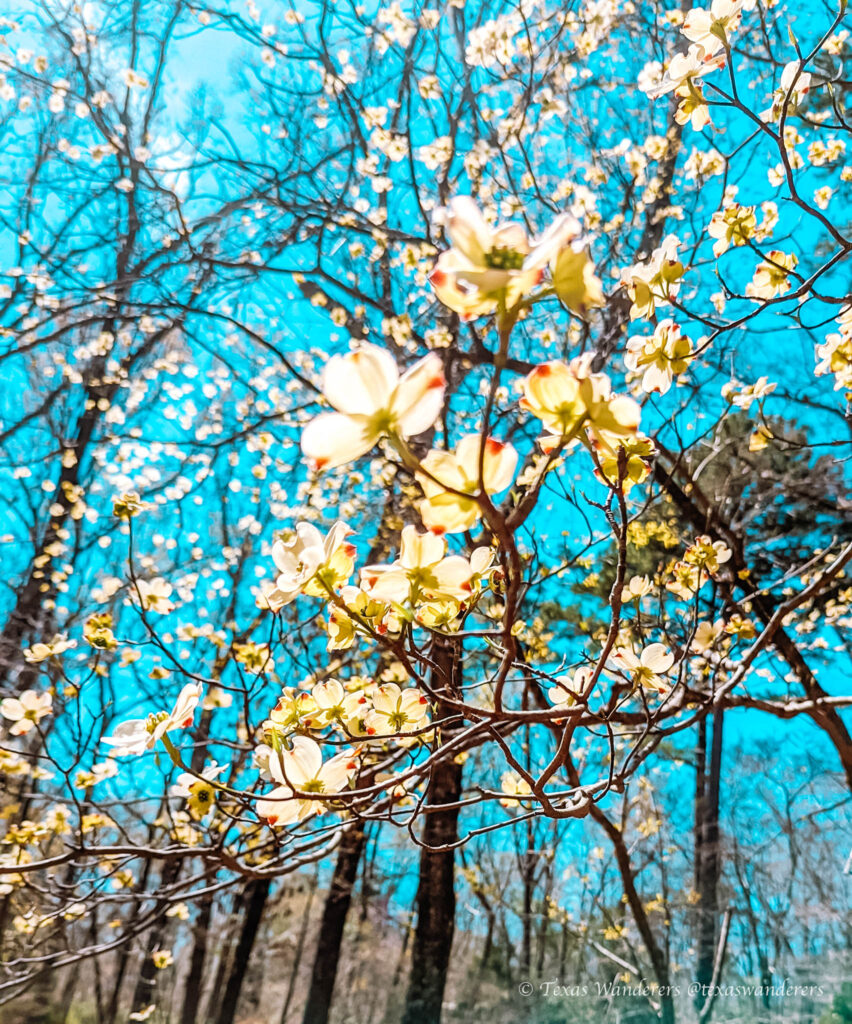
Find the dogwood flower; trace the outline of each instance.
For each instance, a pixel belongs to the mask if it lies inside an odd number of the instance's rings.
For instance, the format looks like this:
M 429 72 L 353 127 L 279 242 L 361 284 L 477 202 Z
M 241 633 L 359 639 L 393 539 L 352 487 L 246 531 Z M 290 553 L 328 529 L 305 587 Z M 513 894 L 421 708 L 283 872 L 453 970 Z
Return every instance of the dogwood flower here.
M 429 702 L 423 693 L 416 687 L 408 687 L 402 690 L 396 683 L 385 683 L 372 688 L 370 695 L 373 707 L 367 714 L 365 721 L 367 735 L 382 735 L 411 733 L 426 726 L 429 721 Z
M 192 773 L 181 773 L 170 790 L 172 795 L 187 800 L 190 816 L 195 820 L 200 820 L 212 809 L 215 803 L 215 788 L 209 784 L 227 769 L 227 765 L 219 765 L 214 761 L 200 773 L 200 778 Z
M 605 374 L 591 373 L 589 357 L 583 356 L 574 358 L 569 364 L 557 361 L 540 364 L 527 375 L 522 384 L 524 395 L 519 404 L 541 420 L 550 435 L 539 440 L 544 451 L 550 451 L 559 445 L 579 440 L 593 450 L 614 451 L 623 439 L 635 436 L 640 421 L 641 409 L 631 397 L 612 394 L 610 380 Z
M 347 582 L 353 571 L 356 548 L 345 539 L 354 532 L 344 523 L 338 520 L 324 538 L 317 526 L 301 521 L 286 538 L 277 540 L 272 549 L 272 558 L 279 572 L 274 588 L 264 593 L 264 599 L 270 608 L 276 611 L 290 603 L 301 593 L 324 597 Z
M 172 592 L 172 586 L 165 580 L 159 577 L 148 581 L 139 579 L 135 583 L 135 592 L 134 597 L 138 597 L 139 602 L 143 610 L 156 612 L 160 614 L 167 614 L 173 610 L 176 605 L 169 599 Z
M 680 244 L 676 236 L 668 235 L 653 253 L 648 261 L 637 264 L 623 272 L 621 279 L 632 301 L 630 313 L 631 320 L 643 316 L 650 320 L 655 314 L 657 304 L 667 304 L 675 298 L 679 287 L 679 281 L 685 272 L 683 264 L 677 259 L 677 250 Z
M 413 525 L 407 525 L 402 532 L 399 558 L 391 565 L 370 565 L 361 570 L 361 586 L 371 598 L 400 604 L 410 599 L 414 603 L 420 600 L 448 597 L 461 601 L 470 596 L 472 571 L 470 562 L 462 556 L 455 555 L 446 557 L 446 540 L 431 532 L 419 533 Z
M 46 643 L 41 642 L 33 644 L 30 648 L 24 649 L 23 653 L 25 661 L 31 664 L 41 663 L 51 657 L 57 656 L 76 647 L 76 640 L 69 640 L 64 634 L 56 634 L 50 642 Z
M 684 553 L 684 559 L 688 564 L 695 565 L 700 569 L 712 575 L 718 572 L 721 564 L 728 562 L 732 556 L 732 552 L 722 540 L 712 541 L 708 535 L 699 535 Z
M 505 223 L 493 228 L 488 224 L 473 199 L 467 196 L 457 196 L 448 206 L 447 230 L 452 246 L 440 255 L 429 277 L 433 290 L 440 301 L 466 319 L 494 312 L 500 305 L 511 310 L 542 280 L 545 266 L 556 261 L 560 252 L 579 236 L 579 225 L 571 215 L 560 215 L 536 242 L 531 243 L 524 228 L 516 223 Z
M 708 226 L 708 234 L 717 239 L 713 247 L 714 255 L 718 258 L 732 245 L 736 247 L 746 245 L 754 235 L 757 227 L 755 212 L 755 206 L 743 206 L 734 202 L 728 205 L 722 210 L 714 213 Z
M 713 0 L 709 10 L 702 8 L 693 8 L 686 13 L 682 28 L 682 34 L 692 42 L 704 48 L 707 53 L 714 53 L 723 47 L 728 40 L 728 34 L 737 28 L 741 19 L 743 0 Z
M 309 717 L 302 720 L 304 726 L 314 729 L 320 729 L 330 725 L 339 725 L 350 732 L 357 733 L 357 722 L 365 716 L 369 709 L 369 701 L 364 691 L 348 692 L 338 680 L 332 679 L 316 684 L 311 691 L 311 697 L 317 710 Z
M 621 490 L 626 494 L 634 485 L 642 483 L 649 475 L 651 468 L 651 461 L 657 450 L 653 441 L 645 435 L 638 434 L 617 439 L 614 443 L 600 444 L 595 447 L 597 462 L 595 469 L 595 476 L 608 486 L 615 487 L 619 485 L 622 457 L 624 461 L 624 474 L 620 481 Z
M 285 687 L 270 714 L 269 724 L 285 731 L 298 727 L 308 718 L 316 713 L 317 707 L 310 692 L 289 687 Z
M 789 63 L 784 67 L 778 89 L 773 92 L 771 106 L 759 115 L 764 122 L 777 122 L 786 108 L 788 114 L 794 112 L 799 106 L 811 87 L 811 75 L 803 70 L 801 63 L 797 60 Z
M 342 752 L 324 763 L 319 745 L 307 736 L 295 736 L 291 747 L 269 757 L 270 775 L 281 784 L 257 802 L 257 814 L 271 825 L 278 827 L 300 821 L 315 813 L 323 813 L 327 808 L 324 802 L 303 797 L 296 794 L 332 795 L 342 791 L 357 770 L 358 764 L 352 752 Z
M 827 335 L 826 340 L 815 347 L 816 356 L 819 360 L 814 372 L 818 376 L 833 374 L 835 378 L 835 390 L 843 388 L 852 390 L 852 305 L 844 308 L 838 317 L 839 332 Z
M 594 666 L 580 666 L 571 677 L 565 676 L 559 678 L 556 684 L 548 689 L 548 699 L 555 707 L 571 707 L 576 703 L 577 697 L 584 694 L 594 672 Z
M 642 576 L 634 575 L 622 589 L 621 600 L 624 603 L 634 600 L 639 600 L 653 591 L 653 585 L 647 575 Z
M 559 215 L 537 241 L 535 249 L 537 253 L 547 252 L 551 283 L 558 298 L 575 314 L 585 317 L 590 309 L 603 303 L 602 283 L 594 271 L 594 265 L 588 253 L 587 239 L 583 236 L 580 224 L 574 217 L 568 214 Z
M 668 688 L 663 678 L 670 670 L 674 662 L 674 655 L 661 643 L 652 643 L 643 649 L 639 656 L 631 648 L 623 647 L 616 648 L 611 657 L 612 666 L 626 674 L 635 688 L 642 686 L 662 692 Z
M 168 732 L 189 727 L 193 722 L 195 710 L 201 698 L 202 686 L 198 683 L 188 683 L 182 689 L 171 712 L 162 711 L 150 714 L 146 719 L 134 719 L 121 723 L 115 730 L 112 736 L 103 738 L 102 742 L 116 749 L 112 752 L 117 756 L 137 756 L 150 749 Z
M 333 357 L 326 363 L 322 383 L 323 394 L 336 411 L 318 415 L 303 429 L 301 441 L 302 451 L 316 469 L 329 468 L 346 464 L 367 453 L 383 437 L 388 436 L 402 439 L 422 433 L 434 424 L 443 406 L 445 383 L 440 357 L 431 352 L 400 376 L 395 362 L 388 352 L 373 344 L 363 344 L 348 354 Z
M 40 694 L 33 690 L 24 690 L 18 698 L 12 697 L 3 699 L 0 703 L 0 714 L 9 721 L 14 723 L 9 730 L 11 735 L 23 735 L 30 731 L 41 719 L 52 713 L 52 695 L 48 692 Z
M 769 381 L 767 376 L 762 376 L 750 386 L 734 381 L 727 382 L 721 389 L 721 395 L 738 408 L 748 410 L 755 401 L 761 402 L 777 389 L 777 383 Z
M 782 295 L 790 290 L 791 284 L 789 277 L 789 273 L 794 270 L 798 262 L 797 258 L 794 253 L 786 254 L 780 250 L 772 250 L 767 254 L 767 258 L 757 266 L 753 279 L 746 285 L 746 295 L 751 297 L 767 299 Z
M 501 776 L 501 791 L 507 795 L 500 799 L 501 806 L 508 809 L 520 805 L 522 798 L 532 795 L 532 789 L 528 781 L 512 771 L 506 771 Z
M 683 125 L 690 123 L 694 131 L 699 131 L 710 122 L 709 108 L 701 89 L 700 79 L 707 74 L 724 66 L 726 59 L 726 52 L 707 51 L 703 46 L 692 44 L 686 53 L 676 54 L 668 64 L 665 74 L 659 83 L 649 85 L 644 90 L 650 98 L 655 99 L 673 91 L 680 101 L 675 116 L 676 123 Z
M 329 605 L 329 616 L 326 626 L 329 637 L 328 650 L 349 649 L 359 634 L 370 634 L 370 630 L 381 635 L 398 633 L 401 625 L 400 621 L 395 611 L 383 600 L 378 600 L 364 589 L 356 586 L 344 586 L 339 595 L 340 602 Z
M 482 437 L 471 433 L 460 440 L 454 453 L 432 449 L 421 462 L 422 472 L 415 474 L 426 496 L 418 506 L 424 526 L 435 533 L 455 533 L 470 529 L 481 515 L 481 508 L 472 495 L 479 493 L 480 469 L 481 464 L 483 490 L 489 495 L 504 491 L 511 483 L 517 463 L 517 453 L 512 446 L 490 437 L 486 439 L 483 452 Z
M 642 373 L 641 387 L 647 393 L 658 392 L 664 395 L 670 388 L 674 377 L 684 373 L 688 366 L 693 350 L 691 339 L 681 333 L 680 327 L 671 319 L 664 319 L 658 323 L 653 335 L 649 337 L 634 336 L 628 340 L 625 364 L 629 370 Z
M 691 650 L 699 654 L 704 653 L 713 648 L 720 636 L 724 634 L 725 621 L 719 618 L 716 622 L 704 621 L 697 626 L 690 646 Z

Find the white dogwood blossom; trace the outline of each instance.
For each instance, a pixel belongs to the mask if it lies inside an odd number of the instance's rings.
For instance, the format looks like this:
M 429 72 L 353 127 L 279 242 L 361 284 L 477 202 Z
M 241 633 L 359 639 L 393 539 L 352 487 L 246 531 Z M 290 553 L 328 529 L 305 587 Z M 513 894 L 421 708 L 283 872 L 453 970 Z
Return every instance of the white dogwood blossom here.
M 416 475 L 426 497 L 418 506 L 424 526 L 436 533 L 454 533 L 470 529 L 481 515 L 481 509 L 474 496 L 480 491 L 480 472 L 484 493 L 491 495 L 504 491 L 511 483 L 517 463 L 517 453 L 512 446 L 490 437 L 485 440 L 484 447 L 479 433 L 462 437 L 453 453 L 433 448 L 421 462 L 421 471 Z
M 643 391 L 665 394 L 670 388 L 674 378 L 685 372 L 689 364 L 693 349 L 691 340 L 681 332 L 680 328 L 671 318 L 659 321 L 651 337 L 634 336 L 628 340 L 625 361 L 626 369 L 642 374 L 641 383 Z
M 161 711 L 150 714 L 147 718 L 127 720 L 116 727 L 111 737 L 104 737 L 102 742 L 114 748 L 113 754 L 117 756 L 137 756 L 154 747 L 159 740 L 168 732 L 186 728 L 192 724 L 195 711 L 202 695 L 202 685 L 198 683 L 188 683 L 182 688 L 173 708 L 170 712 Z
M 353 752 L 342 752 L 324 763 L 319 745 L 309 737 L 294 736 L 291 748 L 269 754 L 268 766 L 270 774 L 279 785 L 256 803 L 257 814 L 271 825 L 278 827 L 294 823 L 316 813 L 322 813 L 327 809 L 323 801 L 307 798 L 298 794 L 333 795 L 343 790 L 359 766 Z
M 560 254 L 567 250 L 576 255 L 577 259 L 562 266 L 560 274 L 567 304 L 584 308 L 599 302 L 599 284 L 589 272 L 590 262 L 585 254 L 579 223 L 569 214 L 559 215 L 538 239 L 531 240 L 520 224 L 509 222 L 491 228 L 471 197 L 460 196 L 453 199 L 448 207 L 447 228 L 452 247 L 440 255 L 429 278 L 438 300 L 465 318 L 512 309 L 542 281 L 546 266 L 556 273 Z
M 416 687 L 409 687 L 402 689 L 395 683 L 386 683 L 372 688 L 370 695 L 372 706 L 365 719 L 367 735 L 382 735 L 411 733 L 429 724 L 429 702 L 425 695 Z
M 40 694 L 33 690 L 25 690 L 17 697 L 9 697 L 0 701 L 0 713 L 4 718 L 13 723 L 8 731 L 13 735 L 24 735 L 37 725 L 40 720 L 52 713 L 52 696 L 50 692 Z
M 446 556 L 446 540 L 431 532 L 419 533 L 414 526 L 407 525 L 402 532 L 399 558 L 390 565 L 369 565 L 361 570 L 361 585 L 369 596 L 376 599 L 400 604 L 410 601 L 449 598 L 461 601 L 470 596 L 472 588 L 471 580 L 473 572 L 470 562 L 461 555 Z
M 316 469 L 331 468 L 351 462 L 370 451 L 381 438 L 387 436 L 403 439 L 422 433 L 434 424 L 443 407 L 445 383 L 440 357 L 431 352 L 400 376 L 394 359 L 387 351 L 375 345 L 364 344 L 348 354 L 332 357 L 325 366 L 322 383 L 323 394 L 336 411 L 318 415 L 303 430 L 301 439 L 302 451 Z
M 662 692 L 667 690 L 668 686 L 664 678 L 674 664 L 674 655 L 661 643 L 652 643 L 644 648 L 638 655 L 629 647 L 619 647 L 613 652 L 610 659 L 612 667 L 616 668 L 628 677 L 634 687 L 644 687 Z
M 325 537 L 312 523 L 299 522 L 292 533 L 276 541 L 272 549 L 272 557 L 278 572 L 274 587 L 264 592 L 263 599 L 270 608 L 276 611 L 290 603 L 301 593 L 324 597 L 346 583 L 353 572 L 356 549 L 346 538 L 354 532 L 344 523 L 338 520 Z

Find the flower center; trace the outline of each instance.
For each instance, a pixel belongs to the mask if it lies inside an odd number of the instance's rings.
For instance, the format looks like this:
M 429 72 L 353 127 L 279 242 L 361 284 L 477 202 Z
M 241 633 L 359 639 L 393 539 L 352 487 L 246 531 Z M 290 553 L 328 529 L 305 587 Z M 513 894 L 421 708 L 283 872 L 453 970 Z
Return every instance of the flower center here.
M 486 266 L 493 269 L 512 270 L 518 270 L 522 268 L 524 260 L 524 255 L 516 250 L 505 248 L 495 248 L 485 255 L 485 262 Z
M 398 710 L 387 715 L 391 731 L 397 732 L 402 730 L 409 720 L 408 716 L 403 712 Z

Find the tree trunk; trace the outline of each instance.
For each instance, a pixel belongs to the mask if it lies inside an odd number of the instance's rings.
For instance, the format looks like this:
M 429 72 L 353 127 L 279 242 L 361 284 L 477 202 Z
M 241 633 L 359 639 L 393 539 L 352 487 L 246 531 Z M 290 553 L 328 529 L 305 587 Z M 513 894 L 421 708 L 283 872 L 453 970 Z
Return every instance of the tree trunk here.
M 718 886 L 720 871 L 719 821 L 722 758 L 723 742 L 723 710 L 720 706 L 714 713 L 709 768 L 707 775 L 705 796 L 702 802 L 702 819 L 699 826 L 698 891 L 699 898 L 697 920 L 698 927 L 697 944 L 696 981 L 699 986 L 709 986 L 712 980 L 717 944 Z M 701 1010 L 707 997 L 704 993 L 698 992 L 695 1000 L 696 1010 Z
M 270 881 L 266 879 L 258 879 L 248 883 L 246 906 L 239 938 L 222 995 L 218 1014 L 215 1018 L 215 1024 L 233 1024 L 241 990 L 270 889 Z
M 532 821 L 528 818 L 525 829 L 525 848 L 521 861 L 523 888 L 522 921 L 521 972 L 525 978 L 529 978 L 531 974 L 532 948 L 532 916 L 534 877 L 534 855 L 533 848 Z
M 454 932 L 455 902 L 454 875 L 455 850 L 452 846 L 458 838 L 457 822 L 459 811 L 457 804 L 462 791 L 462 766 L 450 758 L 433 768 L 427 791 L 422 834 L 417 897 L 417 922 L 412 950 L 411 972 L 401 1024 L 439 1024 Z M 433 649 L 433 688 L 458 692 L 460 667 L 457 647 L 452 641 L 436 640 Z M 436 712 L 436 724 L 449 715 L 440 705 Z
M 118 1019 L 122 988 L 131 952 L 131 943 L 127 942 L 120 948 L 113 978 L 111 995 L 103 1017 L 105 1024 L 118 1024 Z M 135 891 L 138 895 L 146 890 L 151 869 L 152 861 L 146 860 Z M 126 928 L 130 929 L 134 924 L 141 911 L 142 902 L 141 896 L 139 902 L 135 903 L 126 924 Z M 91 941 L 95 942 L 95 936 L 93 932 Z
M 162 899 L 157 902 L 157 916 L 152 927 L 148 932 L 145 947 L 145 955 L 141 965 L 132 1000 L 131 1012 L 137 1012 L 152 1004 L 158 970 L 153 961 L 152 954 L 162 945 L 167 923 L 165 913 L 169 904 Z M 178 878 L 182 862 L 178 859 L 166 862 L 161 873 L 160 888 L 164 892 L 170 888 Z
M 180 1024 L 195 1024 L 200 1008 L 208 938 L 213 905 L 213 897 L 210 893 L 200 903 L 196 920 L 192 930 L 193 940 L 189 971 L 186 980 L 180 1019 Z
M 323 912 L 311 976 L 310 985 L 303 1016 L 303 1024 L 327 1024 L 340 957 L 344 928 L 365 843 L 365 833 L 361 824 L 356 822 L 343 832 L 333 875 Z M 285 1024 L 284 1015 L 280 1024 Z
M 309 885 L 307 899 L 303 914 L 303 918 L 294 951 L 293 962 L 291 967 L 287 990 L 280 1018 L 280 1024 L 286 1024 L 291 1004 L 295 990 L 310 921 L 310 913 L 316 889 L 317 881 L 315 875 Z
M 458 807 L 440 810 L 441 805 L 458 802 L 461 792 L 462 767 L 451 760 L 434 768 L 429 785 L 420 859 L 417 898 L 417 923 L 412 950 L 411 973 L 402 1024 L 439 1024 L 454 930 L 455 902 L 454 877 L 454 849 L 439 849 L 457 840 Z

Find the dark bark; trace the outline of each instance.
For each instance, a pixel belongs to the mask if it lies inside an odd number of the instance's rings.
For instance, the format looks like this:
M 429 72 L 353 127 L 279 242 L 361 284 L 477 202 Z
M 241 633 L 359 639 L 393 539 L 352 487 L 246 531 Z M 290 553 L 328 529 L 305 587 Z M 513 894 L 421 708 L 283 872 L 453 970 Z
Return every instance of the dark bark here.
M 523 903 L 522 910 L 522 928 L 521 973 L 529 979 L 531 972 L 532 948 L 532 936 L 533 898 L 535 857 L 533 849 L 532 820 L 528 819 L 526 823 L 525 849 L 522 858 Z
M 341 952 L 344 928 L 365 843 L 365 833 L 360 823 L 355 823 L 343 832 L 329 891 L 324 907 L 303 1017 L 303 1024 L 327 1024 Z
M 712 980 L 717 944 L 718 902 L 718 887 L 721 868 L 719 822 L 721 775 L 723 743 L 723 708 L 717 708 L 714 713 L 710 758 L 705 797 L 702 803 L 702 817 L 699 830 L 700 857 L 698 867 L 698 881 L 697 892 L 699 897 L 697 920 L 698 928 L 697 945 L 696 982 L 701 986 L 709 986 Z M 700 993 L 696 998 L 696 1009 L 701 1010 L 707 997 Z
M 233 1024 L 240 994 L 248 966 L 252 950 L 261 922 L 270 889 L 270 881 L 266 879 L 258 879 L 249 883 L 247 887 L 245 910 L 239 937 L 222 994 L 218 1014 L 215 1018 L 215 1024 Z
M 306 905 L 303 912 L 303 917 L 294 951 L 293 962 L 291 967 L 287 990 L 280 1018 L 281 1024 L 286 1024 L 295 990 L 310 921 L 310 914 L 316 889 L 316 878 L 314 877 L 309 885 Z
M 590 812 L 593 819 L 602 826 L 613 846 L 625 896 L 645 948 L 651 962 L 655 979 L 660 989 L 659 1021 L 663 1024 L 674 1024 L 675 1018 L 668 961 L 663 950 L 656 940 L 641 897 L 636 887 L 635 874 L 627 845 L 620 829 L 609 820 L 597 804 L 592 804 Z
M 159 899 L 156 908 L 157 915 L 153 925 L 147 933 L 144 958 L 142 962 L 134 991 L 131 1007 L 131 1012 L 137 1012 L 152 1004 L 158 970 L 153 961 L 152 954 L 162 946 L 168 922 L 165 914 L 170 904 L 164 899 Z M 168 862 L 164 865 L 160 880 L 161 892 L 166 893 L 177 880 L 181 867 L 181 861 L 176 859 Z
M 180 1019 L 180 1024 L 196 1024 L 198 1012 L 200 1008 L 207 948 L 213 904 L 212 895 L 207 895 L 200 903 L 197 916 L 192 930 L 193 940 L 189 971 L 186 980 Z
M 417 923 L 412 950 L 412 967 L 402 1024 L 439 1024 L 453 937 L 455 912 L 454 867 L 455 853 L 454 849 L 441 849 L 457 840 L 458 807 L 440 809 L 442 805 L 455 803 L 461 795 L 462 767 L 451 760 L 435 767 L 429 785 L 420 859 L 417 898 Z
M 454 872 L 455 852 L 453 845 L 458 839 L 458 802 L 462 789 L 462 766 L 450 758 L 433 768 L 427 791 L 422 833 L 417 896 L 417 922 L 412 950 L 411 972 L 401 1024 L 439 1024 L 454 932 L 455 906 Z M 434 673 L 434 688 L 456 692 L 460 683 L 458 651 L 452 642 L 440 641 L 433 647 Z M 438 722 L 448 716 L 440 706 L 435 714 Z
M 119 950 L 110 998 L 103 1015 L 105 1024 L 118 1024 L 119 1010 L 122 988 L 131 952 L 131 943 L 125 943 Z M 146 859 L 136 890 L 138 895 L 145 891 L 153 862 Z M 142 900 L 140 895 L 139 901 L 135 904 L 126 925 L 126 929 L 131 929 L 141 912 Z M 92 934 L 92 941 L 96 937 Z
M 697 724 L 698 733 L 695 752 L 696 764 L 696 773 L 694 815 L 694 857 L 693 886 L 696 893 L 700 891 L 701 880 L 702 830 L 705 816 L 707 755 L 707 722 L 706 717 L 702 717 Z M 697 928 L 697 913 L 696 915 L 696 930 Z

